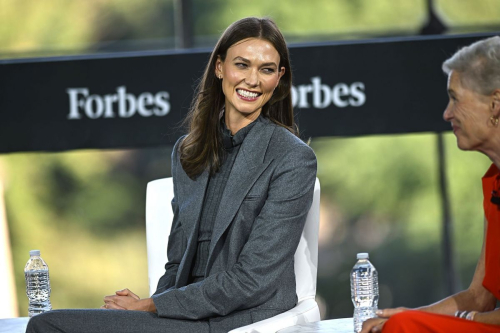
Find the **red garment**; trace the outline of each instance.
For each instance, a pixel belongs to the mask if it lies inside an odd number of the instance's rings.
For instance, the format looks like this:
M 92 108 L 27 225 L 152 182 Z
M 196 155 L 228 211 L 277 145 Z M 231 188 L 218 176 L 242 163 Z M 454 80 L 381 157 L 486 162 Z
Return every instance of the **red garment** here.
M 491 202 L 492 192 L 496 191 L 494 194 L 500 198 L 500 170 L 493 164 L 482 178 L 483 192 L 483 206 L 486 219 L 488 223 L 486 238 L 485 261 L 485 276 L 483 280 L 483 286 L 493 294 L 498 299 L 500 299 L 500 247 L 497 242 L 500 242 L 500 206 Z M 409 310 L 398 314 L 391 317 L 384 326 L 383 333 L 407 333 L 412 332 L 433 333 L 456 332 L 471 332 L 500 333 L 500 325 L 492 325 L 475 322 L 457 318 L 452 316 L 436 314 L 413 310 Z
M 483 193 L 484 197 L 483 204 L 486 219 L 488 223 L 486 238 L 485 265 L 485 276 L 483 280 L 483 286 L 491 292 L 498 299 L 500 299 L 500 253 L 499 249 L 500 235 L 500 206 L 495 204 L 491 203 L 492 192 L 495 191 L 500 200 L 500 172 L 496 166 L 493 163 L 482 179 L 483 185 Z
M 446 315 L 437 314 L 414 310 L 410 310 L 396 314 L 391 317 L 385 324 L 382 331 L 384 333 L 456 333 L 462 332 L 473 333 L 496 333 L 500 332 L 500 326 L 485 324 L 466 320 Z

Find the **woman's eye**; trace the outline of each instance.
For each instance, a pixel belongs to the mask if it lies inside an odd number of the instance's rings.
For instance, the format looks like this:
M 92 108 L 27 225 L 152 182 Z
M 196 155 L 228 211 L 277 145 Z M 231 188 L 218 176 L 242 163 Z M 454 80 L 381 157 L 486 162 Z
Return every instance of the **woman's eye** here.
M 272 68 L 265 68 L 263 69 L 264 73 L 271 74 L 275 72 L 276 71 Z
M 239 68 L 245 68 L 248 66 L 244 63 L 236 63 L 235 65 Z

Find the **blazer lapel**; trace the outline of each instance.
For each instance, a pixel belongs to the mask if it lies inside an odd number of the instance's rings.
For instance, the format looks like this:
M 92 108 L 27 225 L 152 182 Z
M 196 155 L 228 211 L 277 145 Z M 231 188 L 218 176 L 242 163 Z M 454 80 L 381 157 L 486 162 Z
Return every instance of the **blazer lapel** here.
M 186 285 L 188 280 L 192 262 L 196 253 L 198 237 L 199 221 L 204 199 L 206 189 L 208 182 L 208 171 L 205 171 L 194 181 L 190 179 L 186 176 L 184 180 L 184 185 L 178 187 L 184 191 L 179 195 L 183 198 L 182 205 L 179 209 L 183 213 L 181 222 L 187 239 L 187 246 L 186 251 L 180 263 L 176 281 L 176 286 L 179 287 Z
M 264 161 L 268 145 L 275 128 L 275 126 L 270 126 L 267 118 L 262 121 L 255 124 L 243 142 L 228 179 L 221 201 L 214 225 L 210 246 L 209 255 L 206 273 L 215 259 L 213 253 L 219 239 L 231 223 L 245 197 L 255 182 L 273 159 Z

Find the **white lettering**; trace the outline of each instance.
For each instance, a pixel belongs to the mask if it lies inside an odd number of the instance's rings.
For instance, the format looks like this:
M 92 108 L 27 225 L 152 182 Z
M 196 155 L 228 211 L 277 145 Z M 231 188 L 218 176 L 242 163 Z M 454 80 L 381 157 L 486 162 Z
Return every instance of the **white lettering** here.
M 291 89 L 292 105 L 298 108 L 311 108 L 309 100 L 309 96 L 312 92 L 312 108 L 319 109 L 323 109 L 333 105 L 340 108 L 344 108 L 348 106 L 357 107 L 364 105 L 366 101 L 365 86 L 363 82 L 355 82 L 351 84 L 343 83 L 336 83 L 332 89 L 329 85 L 322 83 L 321 78 L 322 77 L 316 76 L 310 79 L 312 84 L 293 86 Z
M 68 119 L 80 119 L 81 117 L 78 111 L 79 106 L 81 107 L 83 106 L 83 102 L 82 100 L 78 101 L 78 94 L 81 94 L 85 96 L 83 97 L 87 97 L 90 91 L 86 88 L 70 88 L 65 90 L 68 93 L 69 97 L 70 107 L 70 111 L 68 117 Z
M 307 94 L 313 90 L 313 86 L 311 85 L 304 85 L 298 87 L 299 93 L 299 103 L 298 107 L 301 108 L 309 108 L 309 106 L 307 98 Z
M 153 95 L 149 93 L 143 93 L 138 97 L 137 101 L 137 105 L 139 114 L 145 117 L 148 117 L 153 115 L 152 111 L 148 109 L 147 110 L 147 106 L 151 106 L 153 102 Z
M 350 105 L 356 107 L 360 106 L 364 104 L 366 100 L 366 96 L 364 92 L 365 87 L 363 83 L 361 82 L 355 82 L 350 86 L 351 98 L 349 98 Z
M 155 103 L 157 107 L 153 110 L 155 115 L 158 116 L 162 116 L 166 115 L 170 112 L 169 93 L 167 92 L 158 92 L 155 96 Z
M 102 96 L 95 94 L 89 95 L 89 88 L 68 88 L 66 91 L 69 97 L 69 110 L 68 119 L 81 119 L 83 115 L 91 119 L 106 118 L 113 118 L 117 115 L 121 118 L 129 118 L 137 114 L 143 117 L 150 117 L 154 115 L 159 117 L 169 114 L 171 106 L 169 100 L 170 96 L 168 92 L 162 91 L 156 93 L 144 92 L 137 97 L 133 93 L 128 93 L 125 86 L 118 86 L 115 94 L 109 94 Z
M 299 95 L 298 97 L 297 87 L 296 89 L 293 85 L 291 88 L 291 93 L 292 105 L 295 106 L 296 106 L 298 101 Z
M 92 119 L 96 119 L 102 116 L 102 115 L 104 111 L 104 104 L 102 98 L 98 95 L 92 95 L 86 100 L 85 105 L 85 112 L 88 117 Z M 95 111 L 92 105 L 94 103 L 96 107 Z
M 112 95 L 106 95 L 104 96 L 105 104 L 105 118 L 114 118 L 113 105 L 113 103 L 117 101 L 118 99 L 118 95 L 116 94 Z
M 134 115 L 136 111 L 136 101 L 133 95 L 126 93 L 126 87 L 122 86 L 117 88 L 118 96 L 118 102 L 119 108 L 118 110 L 120 117 L 124 118 L 128 118 Z
M 345 107 L 349 105 L 348 101 L 342 100 L 341 97 L 349 96 L 349 88 L 346 84 L 340 83 L 333 87 L 332 94 L 332 100 L 334 104 L 338 107 Z
M 325 108 L 329 106 L 331 102 L 331 94 L 330 89 L 327 85 L 321 84 L 321 78 L 319 77 L 314 77 L 310 79 L 313 83 L 313 105 L 315 108 L 319 108 L 321 109 Z M 323 98 L 321 98 L 321 95 L 323 95 Z

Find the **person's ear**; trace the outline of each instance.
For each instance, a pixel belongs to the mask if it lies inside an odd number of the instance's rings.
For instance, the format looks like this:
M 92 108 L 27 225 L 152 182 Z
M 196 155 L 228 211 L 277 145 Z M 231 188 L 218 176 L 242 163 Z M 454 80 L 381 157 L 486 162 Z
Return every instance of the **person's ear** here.
M 493 116 L 498 117 L 500 117 L 500 89 L 495 89 L 491 96 L 490 104 L 490 108 Z
M 285 73 L 285 67 L 281 67 L 279 72 L 278 75 L 278 80 L 275 87 L 276 89 L 278 86 L 281 78 Z
M 220 57 L 221 56 L 218 56 L 215 65 L 215 74 L 217 78 L 222 79 L 223 74 L 222 71 L 222 61 Z

